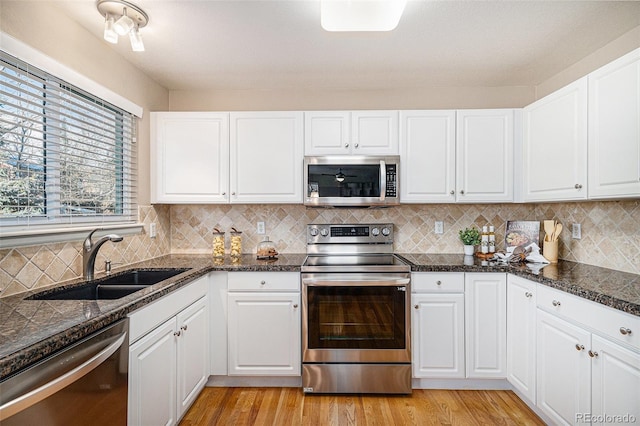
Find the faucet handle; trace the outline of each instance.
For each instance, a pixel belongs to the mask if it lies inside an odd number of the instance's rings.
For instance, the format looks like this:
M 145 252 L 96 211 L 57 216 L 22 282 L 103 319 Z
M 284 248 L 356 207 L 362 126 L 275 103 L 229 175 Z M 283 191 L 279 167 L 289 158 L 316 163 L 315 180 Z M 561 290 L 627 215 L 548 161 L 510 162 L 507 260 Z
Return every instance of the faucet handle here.
M 104 229 L 102 228 L 94 228 L 89 234 L 84 241 L 83 246 L 85 250 L 90 250 L 92 247 L 92 240 L 91 240 L 94 233 L 98 231 Z

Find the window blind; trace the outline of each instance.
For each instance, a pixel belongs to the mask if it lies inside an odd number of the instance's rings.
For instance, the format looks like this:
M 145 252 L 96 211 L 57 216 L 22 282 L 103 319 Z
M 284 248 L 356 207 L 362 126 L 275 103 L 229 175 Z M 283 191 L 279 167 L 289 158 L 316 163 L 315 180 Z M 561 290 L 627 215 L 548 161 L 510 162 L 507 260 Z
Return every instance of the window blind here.
M 56 227 L 136 221 L 137 217 L 137 164 L 135 142 L 136 118 L 129 113 L 73 86 L 0 50 L 0 225 L 14 230 L 39 226 Z

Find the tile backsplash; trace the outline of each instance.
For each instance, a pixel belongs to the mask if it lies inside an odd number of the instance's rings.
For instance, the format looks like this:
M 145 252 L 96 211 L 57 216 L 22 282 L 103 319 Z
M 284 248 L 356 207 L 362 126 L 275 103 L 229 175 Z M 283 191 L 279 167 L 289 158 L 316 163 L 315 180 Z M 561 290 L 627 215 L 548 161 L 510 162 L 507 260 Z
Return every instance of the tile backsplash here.
M 255 253 L 256 247 L 264 236 L 256 233 L 256 222 L 265 221 L 267 234 L 281 253 L 304 253 L 306 249 L 306 224 L 311 223 L 394 222 L 396 235 L 395 251 L 401 253 L 462 253 L 462 245 L 458 238 L 458 230 L 473 225 L 494 224 L 499 248 L 503 248 L 504 232 L 507 220 L 533 220 L 556 219 L 564 225 L 559 244 L 559 258 L 640 274 L 640 200 L 623 201 L 523 204 L 453 204 L 409 205 L 380 209 L 339 209 L 309 208 L 299 205 L 194 205 L 148 206 L 140 208 L 140 220 L 147 230 L 150 223 L 155 222 L 158 230 L 156 239 L 151 239 L 146 233 L 126 237 L 122 243 L 103 246 L 96 262 L 99 271 L 107 257 L 115 264 L 127 264 L 169 253 L 210 253 L 213 229 L 218 228 L 227 232 L 227 252 L 229 248 L 228 234 L 232 226 L 243 232 L 243 253 Z M 81 276 L 81 263 L 80 242 L 67 243 L 0 250 L 0 289 L 2 296 L 25 291 L 55 282 Z M 571 239 L 571 223 L 580 223 L 582 227 L 582 240 Z M 434 234 L 434 221 L 444 221 L 444 234 Z

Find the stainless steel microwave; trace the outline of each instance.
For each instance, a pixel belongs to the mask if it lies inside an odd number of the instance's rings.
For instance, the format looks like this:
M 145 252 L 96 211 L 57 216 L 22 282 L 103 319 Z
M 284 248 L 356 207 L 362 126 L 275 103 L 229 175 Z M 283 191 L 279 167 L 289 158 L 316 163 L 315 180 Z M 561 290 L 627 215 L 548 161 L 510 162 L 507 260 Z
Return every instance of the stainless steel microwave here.
M 400 156 L 305 156 L 304 161 L 304 204 L 310 206 L 355 206 L 359 207 L 368 206 L 385 206 L 398 205 L 400 190 L 398 178 L 400 174 Z

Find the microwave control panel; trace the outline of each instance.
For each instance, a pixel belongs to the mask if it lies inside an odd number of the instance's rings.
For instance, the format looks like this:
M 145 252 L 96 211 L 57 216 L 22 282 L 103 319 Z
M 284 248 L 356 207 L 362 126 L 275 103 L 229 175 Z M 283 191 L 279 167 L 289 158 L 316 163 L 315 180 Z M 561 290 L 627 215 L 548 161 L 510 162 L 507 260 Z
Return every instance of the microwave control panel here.
M 386 187 L 385 196 L 388 197 L 393 197 L 393 198 L 397 197 L 397 169 L 395 164 L 387 164 L 386 167 Z

